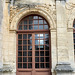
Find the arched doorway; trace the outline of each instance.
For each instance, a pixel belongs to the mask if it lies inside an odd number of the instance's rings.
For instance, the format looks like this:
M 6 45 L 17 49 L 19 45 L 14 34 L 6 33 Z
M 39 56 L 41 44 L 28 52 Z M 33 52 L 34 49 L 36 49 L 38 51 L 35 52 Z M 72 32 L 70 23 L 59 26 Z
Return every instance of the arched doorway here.
M 49 25 L 47 21 L 42 17 L 38 15 L 30 15 L 25 17 L 19 22 L 19 23 L 17 27 L 17 61 L 16 66 L 17 64 L 17 70 L 16 74 L 19 75 L 51 75 L 51 44 L 50 40 L 51 40 L 50 36 Z

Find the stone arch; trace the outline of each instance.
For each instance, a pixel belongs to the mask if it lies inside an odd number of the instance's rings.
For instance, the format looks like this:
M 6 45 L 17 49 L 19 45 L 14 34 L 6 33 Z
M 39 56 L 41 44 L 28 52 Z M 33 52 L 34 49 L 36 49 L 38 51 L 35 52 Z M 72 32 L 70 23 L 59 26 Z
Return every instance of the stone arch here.
M 73 28 L 73 22 L 75 18 L 75 7 L 72 11 L 72 13 L 70 15 L 68 22 L 68 28 Z
M 46 9 L 41 9 L 37 8 L 39 9 L 29 9 L 25 10 L 27 9 L 22 9 L 22 10 L 18 12 L 12 20 L 10 27 L 10 30 L 16 30 L 17 28 L 17 26 L 20 20 L 24 17 L 31 14 L 37 14 L 44 17 L 48 22 L 50 26 L 50 29 L 55 29 L 56 27 L 55 21 L 54 20 L 51 14 L 47 11 L 44 10 Z

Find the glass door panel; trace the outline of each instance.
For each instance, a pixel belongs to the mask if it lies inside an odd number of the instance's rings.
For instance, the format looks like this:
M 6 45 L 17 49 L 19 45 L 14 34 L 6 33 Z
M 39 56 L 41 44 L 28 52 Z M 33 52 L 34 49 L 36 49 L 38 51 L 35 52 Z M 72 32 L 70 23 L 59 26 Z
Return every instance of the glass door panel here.
M 50 59 L 49 61 L 50 57 L 49 44 L 49 34 L 45 33 L 36 34 L 32 33 L 34 34 L 28 34 L 30 33 L 26 34 L 22 33 L 23 34 L 18 34 L 18 68 L 32 68 L 32 61 L 33 63 L 32 59 L 36 61 L 34 61 L 35 63 L 35 68 L 49 68 L 50 66 L 49 65 Z M 33 51 L 35 51 L 35 56 L 33 53 L 32 55 Z M 31 56 L 33 55 L 35 58 L 35 59 Z M 35 35 L 33 38 L 32 35 Z M 31 48 L 34 47 L 33 49 Z M 33 42 L 35 43 L 32 43 Z
M 51 65 L 50 59 L 51 59 L 50 55 L 51 57 L 50 52 L 50 47 L 49 38 L 50 40 L 49 33 L 49 26 L 47 21 L 42 16 L 36 15 L 30 15 L 28 16 L 27 16 L 22 19 L 21 20 L 18 25 L 17 30 L 17 70 L 16 75 L 27 75 L 25 74 L 30 75 L 42 75 L 40 74 L 45 75 L 51 75 L 50 72 L 51 74 L 51 69 L 50 65 Z
M 49 51 L 50 53 L 49 48 L 49 34 L 48 34 L 42 33 L 44 34 L 35 34 L 35 68 L 50 68 L 49 64 L 50 60 L 49 61 L 50 57 L 49 53 L 50 55 Z
M 24 68 L 22 69 L 27 68 L 25 69 L 29 68 L 32 68 L 32 34 L 25 34 L 21 33 L 23 34 L 18 34 L 18 68 Z

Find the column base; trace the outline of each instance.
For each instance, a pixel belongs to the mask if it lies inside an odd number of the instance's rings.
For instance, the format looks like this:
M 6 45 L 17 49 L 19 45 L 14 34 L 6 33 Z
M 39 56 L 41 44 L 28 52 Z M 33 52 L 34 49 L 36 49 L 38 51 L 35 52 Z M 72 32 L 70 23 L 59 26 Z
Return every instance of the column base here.
M 56 75 L 72 75 L 73 71 L 73 69 L 69 63 L 61 62 L 62 63 L 58 63 L 55 68 Z

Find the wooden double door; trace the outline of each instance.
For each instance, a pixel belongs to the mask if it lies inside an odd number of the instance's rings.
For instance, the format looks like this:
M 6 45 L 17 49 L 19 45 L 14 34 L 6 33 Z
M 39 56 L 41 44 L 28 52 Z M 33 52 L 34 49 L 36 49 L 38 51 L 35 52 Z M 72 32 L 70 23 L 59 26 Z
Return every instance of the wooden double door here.
M 51 75 L 51 53 L 50 40 L 50 36 L 49 32 L 40 32 L 36 33 L 38 32 L 24 33 L 25 32 L 21 33 L 17 33 L 17 61 L 16 66 L 17 64 L 17 70 L 16 75 Z

